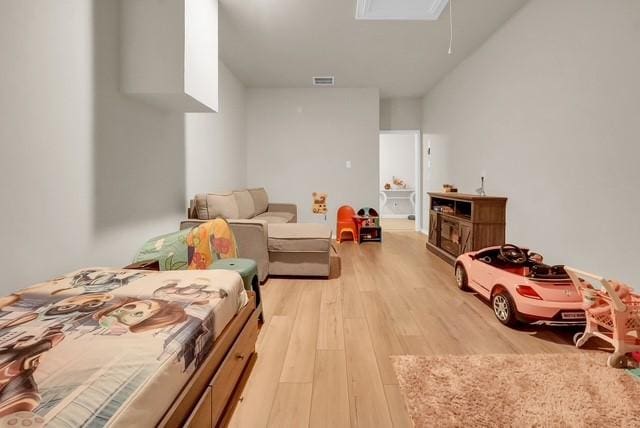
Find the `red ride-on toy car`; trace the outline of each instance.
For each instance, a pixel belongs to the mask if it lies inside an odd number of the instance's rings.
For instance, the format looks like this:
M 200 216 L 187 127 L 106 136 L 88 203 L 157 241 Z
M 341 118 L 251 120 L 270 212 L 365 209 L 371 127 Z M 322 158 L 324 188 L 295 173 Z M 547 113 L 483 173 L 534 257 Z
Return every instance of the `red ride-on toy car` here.
M 472 290 L 489 300 L 496 317 L 502 324 L 513 327 L 521 322 L 526 323 L 554 325 L 585 325 L 585 314 L 582 308 L 582 298 L 576 290 L 562 265 L 551 266 L 544 264 L 542 256 L 511 244 L 507 244 L 500 247 L 492 247 L 460 255 L 455 262 L 455 274 L 458 287 L 463 290 Z

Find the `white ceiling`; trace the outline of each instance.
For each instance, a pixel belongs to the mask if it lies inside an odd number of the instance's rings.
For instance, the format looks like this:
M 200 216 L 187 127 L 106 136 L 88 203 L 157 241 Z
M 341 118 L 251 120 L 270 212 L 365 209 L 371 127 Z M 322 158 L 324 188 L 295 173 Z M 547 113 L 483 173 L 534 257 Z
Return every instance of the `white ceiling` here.
M 449 33 L 448 6 L 437 21 L 379 21 L 355 19 L 356 0 L 220 0 L 220 55 L 225 64 L 249 87 L 312 87 L 312 76 L 335 75 L 337 87 L 378 87 L 382 97 L 409 96 L 420 96 L 426 93 L 435 83 L 478 47 L 515 12 L 528 0 L 453 0 L 454 30 L 454 54 L 448 56 Z

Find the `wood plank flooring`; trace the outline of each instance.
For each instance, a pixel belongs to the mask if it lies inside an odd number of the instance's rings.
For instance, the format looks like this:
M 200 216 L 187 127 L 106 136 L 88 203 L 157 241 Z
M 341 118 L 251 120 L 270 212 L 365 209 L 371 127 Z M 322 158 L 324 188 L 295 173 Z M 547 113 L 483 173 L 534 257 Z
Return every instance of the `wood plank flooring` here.
M 381 225 L 384 231 L 415 231 L 415 220 L 409 220 L 406 218 L 402 219 L 388 218 L 381 218 Z
M 403 354 L 445 354 L 574 352 L 570 330 L 546 328 L 509 329 L 497 323 L 489 306 L 474 294 L 461 292 L 456 288 L 451 267 L 425 249 L 425 236 L 417 232 L 384 232 L 384 243 L 358 245 L 351 242 L 337 244 L 341 259 L 341 276 L 327 280 L 271 279 L 263 287 L 263 302 L 266 319 L 258 338 L 258 360 L 231 423 L 234 427 L 406 427 L 411 426 L 388 356 Z

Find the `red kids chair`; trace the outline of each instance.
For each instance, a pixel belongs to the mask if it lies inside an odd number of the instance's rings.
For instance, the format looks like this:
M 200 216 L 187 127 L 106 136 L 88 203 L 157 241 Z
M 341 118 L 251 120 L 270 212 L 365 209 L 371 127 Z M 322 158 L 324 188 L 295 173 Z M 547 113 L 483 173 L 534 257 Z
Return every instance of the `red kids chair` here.
M 339 207 L 337 214 L 337 227 L 336 238 L 337 242 L 343 241 L 343 233 L 350 233 L 353 241 L 358 242 L 358 237 L 357 226 L 353 218 L 356 214 L 354 210 L 351 206 L 346 205 Z

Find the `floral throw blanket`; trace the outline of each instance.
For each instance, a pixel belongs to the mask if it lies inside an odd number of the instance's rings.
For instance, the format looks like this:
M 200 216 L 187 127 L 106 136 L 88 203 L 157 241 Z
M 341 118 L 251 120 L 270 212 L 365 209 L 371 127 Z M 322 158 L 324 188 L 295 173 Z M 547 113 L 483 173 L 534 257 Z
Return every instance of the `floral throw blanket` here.
M 238 258 L 236 241 L 230 226 L 226 220 L 220 218 L 200 224 L 196 227 L 160 236 L 152 239 L 145 243 L 134 258 L 134 262 L 138 262 L 150 260 L 158 260 L 160 264 L 160 270 L 209 269 L 214 261 L 219 259 Z

